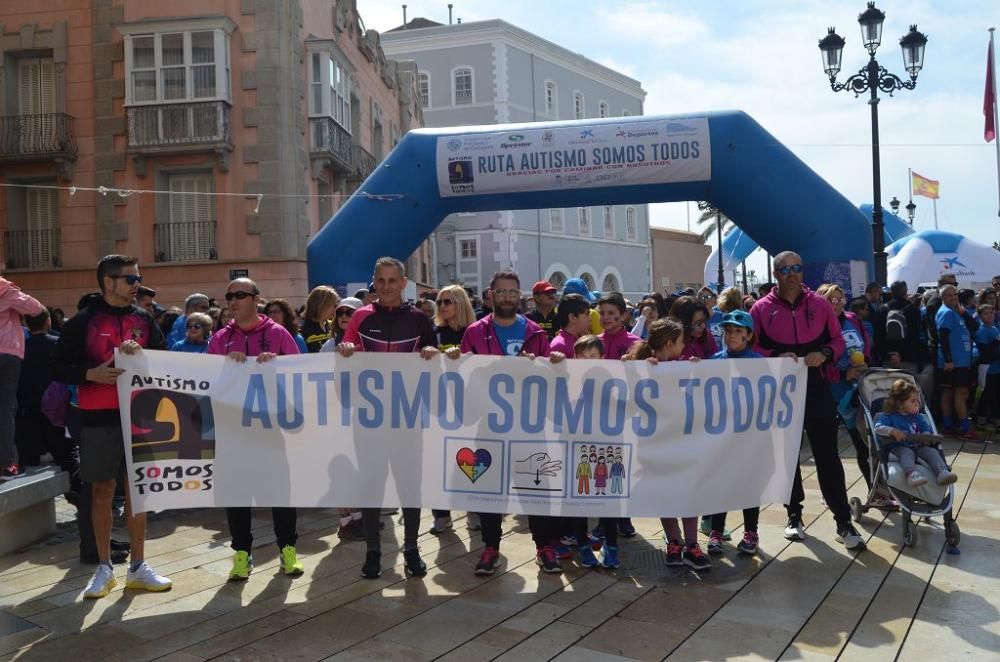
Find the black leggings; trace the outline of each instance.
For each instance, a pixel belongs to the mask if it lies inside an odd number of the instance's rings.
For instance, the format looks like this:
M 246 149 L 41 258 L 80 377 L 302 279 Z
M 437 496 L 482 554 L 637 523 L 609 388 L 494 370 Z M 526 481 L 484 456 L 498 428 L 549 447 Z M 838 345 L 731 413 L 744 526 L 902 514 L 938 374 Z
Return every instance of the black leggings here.
M 558 537 L 558 517 L 529 515 L 529 528 L 537 549 L 550 545 L 552 541 Z M 502 533 L 501 527 L 504 515 L 499 513 L 479 513 L 482 540 L 484 545 L 499 550 Z
M 812 451 L 821 492 L 838 525 L 846 525 L 850 523 L 850 515 L 843 464 L 839 456 L 837 439 L 838 427 L 837 413 L 832 398 L 822 401 L 818 399 L 809 401 L 807 396 L 806 413 L 804 427 Z M 789 516 L 801 516 L 803 503 L 805 498 L 800 467 L 796 467 L 790 503 L 786 504 L 786 510 Z
M 846 428 L 851 439 L 856 452 L 856 460 L 860 471 L 865 481 L 869 491 L 871 491 L 872 485 L 870 462 L 870 451 L 862 436 L 856 427 L 850 427 L 842 420 Z
M 743 518 L 745 531 L 756 533 L 758 529 L 759 516 L 760 510 L 759 506 L 743 509 Z M 722 532 L 725 528 L 727 513 L 719 513 L 711 516 L 711 526 L 712 530 Z
M 226 509 L 229 528 L 232 539 L 232 548 L 237 551 L 251 552 L 252 546 L 252 513 L 250 507 L 231 507 Z M 287 545 L 295 546 L 297 538 L 296 528 L 297 512 L 295 508 L 283 507 L 275 507 L 271 509 L 274 529 L 277 545 L 281 549 Z
M 381 508 L 363 508 L 361 510 L 366 540 L 367 551 L 381 551 Z M 417 540 L 419 533 L 420 508 L 402 508 L 402 513 L 404 525 L 404 551 L 417 550 Z

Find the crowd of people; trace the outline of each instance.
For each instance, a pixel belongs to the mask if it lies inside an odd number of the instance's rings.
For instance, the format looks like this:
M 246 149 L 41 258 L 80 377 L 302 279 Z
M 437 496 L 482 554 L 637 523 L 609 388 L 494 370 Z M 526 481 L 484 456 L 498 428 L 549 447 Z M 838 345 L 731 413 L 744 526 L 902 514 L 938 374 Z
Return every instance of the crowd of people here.
M 424 293 L 414 302 L 403 299 L 407 282 L 404 265 L 391 257 L 377 260 L 370 286 L 343 299 L 333 287 L 316 286 L 298 311 L 284 298 L 267 298 L 251 278 L 237 278 L 226 286 L 222 304 L 204 293 L 189 294 L 182 309 L 160 307 L 154 289 L 144 285 L 135 258 L 109 254 L 97 266 L 98 291 L 81 296 L 74 316 L 47 307 L 0 276 L 0 479 L 16 480 L 47 453 L 72 477 L 67 499 L 78 507 L 82 562 L 98 565 L 84 597 L 101 598 L 116 585 L 113 563 L 129 562 L 125 586 L 154 591 L 169 590 L 172 580 L 155 572 L 144 560 L 145 515 L 130 513 L 116 382 L 122 370 L 112 365 L 116 348 L 128 355 L 147 349 L 216 354 L 237 362 L 266 362 L 283 355 L 335 351 L 346 359 L 360 352 L 415 352 L 426 358 L 475 354 L 517 358 L 632 360 L 659 362 L 793 357 L 808 366 L 804 424 L 824 500 L 836 521 L 836 540 L 852 550 L 864 548 L 864 540 L 851 523 L 844 469 L 837 450 L 838 428 L 844 426 L 855 444 L 860 471 L 871 487 L 868 449 L 853 417 L 856 380 L 872 365 L 898 368 L 915 374 L 945 433 L 978 440 L 977 426 L 1000 424 L 1000 321 L 995 313 L 1000 275 L 982 292 L 960 289 L 953 275 L 943 275 L 937 287 L 911 296 L 904 282 L 893 283 L 886 292 L 872 283 L 863 296 L 849 300 L 841 286 L 826 283 L 814 291 L 804 285 L 801 256 L 787 251 L 774 256 L 773 281 L 748 294 L 737 288 L 653 293 L 633 303 L 617 292 L 594 293 L 579 279 L 569 279 L 560 291 L 549 282 L 539 280 L 525 297 L 518 273 L 497 271 L 481 300 L 459 284 Z M 587 519 L 531 515 L 528 520 L 541 571 L 561 572 L 563 560 L 575 558 L 582 567 L 619 568 L 618 538 L 637 535 L 629 518 L 600 518 L 592 529 Z M 701 518 L 662 518 L 667 565 L 707 571 L 728 538 L 725 513 L 707 513 Z M 363 577 L 381 576 L 382 509 L 340 507 L 339 537 L 366 542 Z M 474 573 L 489 576 L 501 565 L 502 513 L 468 513 L 467 526 L 480 532 L 484 547 Z M 250 507 L 226 509 L 234 553 L 230 580 L 246 580 L 253 566 Z M 283 572 L 291 577 L 304 572 L 296 550 L 296 508 L 271 509 Z M 403 507 L 403 555 L 407 574 L 418 577 L 427 571 L 418 549 L 420 509 Z M 796 469 L 784 533 L 788 540 L 804 540 L 802 474 Z M 757 553 L 759 507 L 745 508 L 738 554 Z M 111 540 L 115 502 L 124 498 L 129 543 Z M 454 528 L 450 511 L 434 510 L 431 532 L 440 535 Z M 914 416 L 911 392 L 898 393 L 899 416 Z M 874 507 L 895 507 L 887 493 Z M 705 554 L 698 541 L 699 530 L 709 537 Z M 953 480 L 948 466 L 935 465 L 940 475 Z

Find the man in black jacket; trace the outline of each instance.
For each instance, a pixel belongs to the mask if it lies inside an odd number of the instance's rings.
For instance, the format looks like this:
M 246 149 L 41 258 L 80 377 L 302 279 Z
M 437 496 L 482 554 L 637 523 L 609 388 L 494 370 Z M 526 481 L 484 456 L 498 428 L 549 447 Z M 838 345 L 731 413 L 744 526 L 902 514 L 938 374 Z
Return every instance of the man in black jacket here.
M 883 324 L 885 365 L 889 367 L 903 369 L 917 376 L 926 359 L 925 349 L 920 340 L 921 315 L 919 310 L 908 301 L 907 284 L 903 281 L 895 281 L 890 286 L 891 298 L 886 307 Z M 892 311 L 899 311 L 903 316 L 894 315 Z

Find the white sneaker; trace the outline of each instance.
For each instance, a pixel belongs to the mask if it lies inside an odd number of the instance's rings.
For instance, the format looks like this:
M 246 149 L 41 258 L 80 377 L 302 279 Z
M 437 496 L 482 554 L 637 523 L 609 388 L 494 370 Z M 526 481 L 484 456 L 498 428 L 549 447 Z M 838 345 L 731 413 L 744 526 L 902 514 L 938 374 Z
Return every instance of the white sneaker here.
M 133 572 L 130 568 L 127 574 L 126 581 L 126 588 L 135 589 L 141 589 L 154 592 L 158 592 L 170 590 L 172 586 L 172 581 L 165 577 L 158 575 L 146 562 L 142 562 L 138 568 Z
M 97 568 L 91 580 L 88 584 L 84 592 L 83 597 L 87 599 L 96 599 L 104 597 L 109 594 L 110 591 L 117 586 L 113 568 L 104 563 L 99 563 Z
M 835 539 L 839 542 L 843 543 L 848 550 L 862 549 L 866 546 L 863 537 L 857 532 L 853 526 L 849 525 L 837 531 Z
M 434 522 L 431 528 L 431 533 L 436 534 L 444 533 L 453 529 L 453 523 L 451 517 L 439 517 L 434 519 Z
M 905 474 L 907 485 L 910 487 L 918 487 L 927 483 L 927 478 L 919 471 L 915 469 L 912 469 Z
M 937 484 L 943 486 L 952 484 L 956 482 L 958 478 L 957 474 L 950 470 L 945 469 L 938 474 L 936 478 Z
M 804 528 L 802 525 L 801 516 L 793 515 L 788 518 L 787 524 L 784 530 L 784 536 L 787 540 L 800 541 L 805 540 L 806 536 Z
M 476 513 L 469 512 L 467 515 L 467 526 L 468 530 L 473 531 L 477 531 L 481 530 L 481 525 L 479 515 Z

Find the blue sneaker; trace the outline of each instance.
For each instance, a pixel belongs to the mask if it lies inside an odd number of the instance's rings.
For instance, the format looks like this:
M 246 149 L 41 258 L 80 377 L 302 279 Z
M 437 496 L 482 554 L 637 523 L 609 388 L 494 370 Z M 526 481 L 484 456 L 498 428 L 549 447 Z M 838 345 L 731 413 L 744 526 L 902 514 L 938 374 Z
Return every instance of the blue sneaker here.
M 602 566 L 609 569 L 619 569 L 618 546 L 605 544 L 602 550 Z
M 553 544 L 549 546 L 553 551 L 557 559 L 563 560 L 572 558 L 573 554 L 573 550 L 568 546 L 560 544 Z
M 577 548 L 578 561 L 580 566 L 587 568 L 593 568 L 599 566 L 600 564 L 589 545 L 582 545 Z
M 589 534 L 587 544 L 589 544 L 593 551 L 599 551 L 604 544 L 604 539 L 595 537 Z

